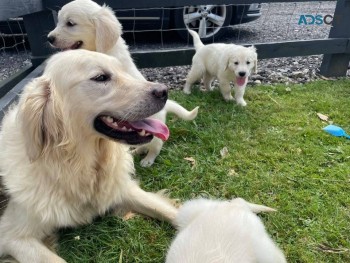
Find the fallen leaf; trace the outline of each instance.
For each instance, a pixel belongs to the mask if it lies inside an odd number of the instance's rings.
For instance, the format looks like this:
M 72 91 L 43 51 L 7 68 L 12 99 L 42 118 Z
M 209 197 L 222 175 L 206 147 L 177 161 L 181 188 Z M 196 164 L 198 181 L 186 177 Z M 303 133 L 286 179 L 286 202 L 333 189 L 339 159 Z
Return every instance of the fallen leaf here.
M 349 249 L 345 248 L 332 248 L 325 244 L 321 244 L 317 246 L 318 249 L 324 252 L 331 253 L 344 253 L 349 251 Z
M 329 118 L 329 117 L 321 113 L 317 113 L 318 118 L 322 120 L 327 122 Z
M 228 175 L 234 177 L 239 175 L 234 169 L 230 169 L 228 173 Z
M 220 152 L 222 158 L 224 158 L 228 153 L 228 149 L 229 148 L 225 147 L 221 149 Z
M 335 80 L 335 78 L 329 78 L 322 75 L 319 75 L 320 78 L 324 80 Z
M 184 159 L 190 162 L 193 169 L 194 166 L 195 168 L 196 163 L 195 159 L 192 157 L 185 157 Z

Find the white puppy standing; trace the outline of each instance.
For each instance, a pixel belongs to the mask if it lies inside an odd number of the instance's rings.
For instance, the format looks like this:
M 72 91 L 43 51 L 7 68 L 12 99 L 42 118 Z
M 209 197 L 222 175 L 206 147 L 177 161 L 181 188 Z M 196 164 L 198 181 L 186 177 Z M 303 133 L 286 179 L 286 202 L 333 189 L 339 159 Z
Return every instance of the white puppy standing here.
M 115 57 L 122 63 L 126 72 L 137 79 L 145 81 L 145 79 L 137 68 L 132 59 L 127 45 L 122 37 L 122 27 L 112 10 L 106 6 L 101 6 L 90 0 L 75 0 L 63 6 L 58 13 L 58 22 L 55 29 L 48 34 L 48 40 L 52 46 L 65 50 L 70 49 L 85 49 L 102 53 Z M 188 111 L 180 105 L 174 101 L 168 100 L 163 109 L 152 117 L 157 119 L 165 123 L 167 113 L 172 113 L 184 120 L 192 120 L 196 118 L 198 111 L 198 106 L 191 111 Z M 158 138 L 154 138 L 150 143 L 137 149 L 133 152 L 139 154 L 147 152 L 147 154 L 141 161 L 141 166 L 151 166 L 156 158 L 159 154 L 163 145 L 163 141 Z
M 191 86 L 197 81 L 203 78 L 204 86 L 207 90 L 212 90 L 211 84 L 215 77 L 219 80 L 220 90 L 225 100 L 230 101 L 234 99 L 231 94 L 230 82 L 234 81 L 235 98 L 238 105 L 246 106 L 246 102 L 243 98 L 248 80 L 248 78 L 252 71 L 256 72 L 257 68 L 257 55 L 256 50 L 253 46 L 248 47 L 232 44 L 215 43 L 215 44 L 204 45 L 195 31 L 189 29 L 189 33 L 192 35 L 194 44 L 196 51 L 192 61 L 192 66 L 187 78 L 184 90 L 186 94 L 191 94 Z
M 265 206 L 249 203 L 239 197 L 230 201 L 220 201 L 204 199 L 200 199 L 188 201 L 180 208 L 175 221 L 179 228 L 179 232 L 172 243 L 167 255 L 166 263 L 211 263 L 215 262 L 226 263 L 286 263 L 285 256 L 268 235 L 262 222 L 255 213 L 276 211 L 273 209 Z

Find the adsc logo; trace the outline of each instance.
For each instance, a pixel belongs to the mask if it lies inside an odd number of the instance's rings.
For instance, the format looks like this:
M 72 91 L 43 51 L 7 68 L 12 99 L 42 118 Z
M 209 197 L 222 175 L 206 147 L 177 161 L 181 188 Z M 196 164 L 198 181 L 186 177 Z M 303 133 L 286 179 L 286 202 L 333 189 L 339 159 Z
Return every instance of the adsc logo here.
M 306 14 L 304 15 L 300 15 L 298 25 L 314 25 L 314 24 L 318 25 L 322 25 L 323 23 L 327 25 L 331 25 L 333 20 L 333 16 L 328 14 L 328 15 L 323 16 L 321 15 L 314 15 Z

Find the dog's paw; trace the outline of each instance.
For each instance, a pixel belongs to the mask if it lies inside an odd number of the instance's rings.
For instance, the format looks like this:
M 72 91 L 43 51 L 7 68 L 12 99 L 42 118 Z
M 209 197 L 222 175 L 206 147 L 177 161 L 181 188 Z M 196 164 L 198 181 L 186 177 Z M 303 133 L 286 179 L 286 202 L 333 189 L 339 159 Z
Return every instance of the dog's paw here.
M 189 95 L 190 93 L 191 95 L 191 90 L 190 89 L 185 87 L 183 90 L 184 93 Z
M 149 167 L 153 165 L 154 161 L 154 159 L 151 159 L 145 158 L 140 161 L 140 165 L 143 167 Z
M 242 99 L 240 100 L 238 100 L 236 101 L 238 105 L 243 106 L 243 107 L 247 105 L 247 103 Z
M 228 95 L 230 96 L 226 96 L 224 97 L 225 101 L 234 101 L 234 97 L 233 99 L 232 95 Z

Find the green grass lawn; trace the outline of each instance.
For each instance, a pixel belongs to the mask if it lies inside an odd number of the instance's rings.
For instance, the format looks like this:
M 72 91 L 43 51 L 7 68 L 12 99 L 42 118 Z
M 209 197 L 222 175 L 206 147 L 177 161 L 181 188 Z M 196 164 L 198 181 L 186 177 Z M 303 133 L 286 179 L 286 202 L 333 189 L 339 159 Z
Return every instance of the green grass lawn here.
M 143 188 L 149 191 L 157 191 L 165 188 L 171 190 L 171 197 L 178 198 L 182 201 L 201 196 L 219 199 L 230 199 L 234 197 L 241 197 L 251 202 L 262 204 L 278 209 L 276 213 L 262 214 L 261 217 L 269 233 L 285 253 L 289 262 L 350 262 L 350 140 L 330 136 L 321 129 L 329 124 L 317 118 L 316 112 L 329 116 L 329 120 L 350 132 L 350 80 L 319 81 L 303 85 L 256 86 L 248 88 L 245 98 L 248 104 L 245 108 L 224 101 L 218 90 L 204 93 L 195 88 L 192 95 L 188 96 L 179 91 L 171 91 L 170 97 L 189 109 L 200 105 L 200 113 L 194 122 L 183 121 L 169 115 L 167 123 L 172 134 L 152 168 L 143 168 L 139 166 L 140 157 L 135 158 L 137 176 Z M 176 232 L 170 224 L 139 216 L 127 221 L 112 216 L 108 216 L 97 220 L 92 224 L 74 230 L 70 229 L 60 231 L 59 254 L 69 262 L 153 262 L 158 263 L 164 262 L 167 249 Z M 226 146 L 229 153 L 223 158 L 219 151 Z M 194 166 L 188 161 L 185 157 L 191 157 L 196 161 Z

